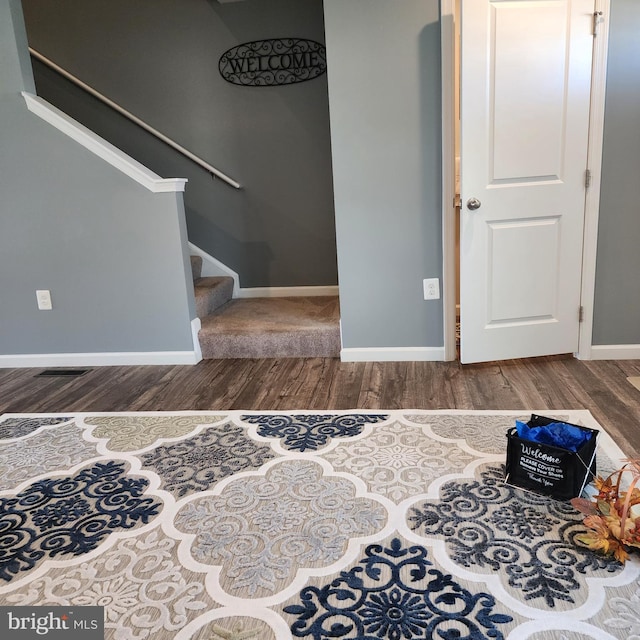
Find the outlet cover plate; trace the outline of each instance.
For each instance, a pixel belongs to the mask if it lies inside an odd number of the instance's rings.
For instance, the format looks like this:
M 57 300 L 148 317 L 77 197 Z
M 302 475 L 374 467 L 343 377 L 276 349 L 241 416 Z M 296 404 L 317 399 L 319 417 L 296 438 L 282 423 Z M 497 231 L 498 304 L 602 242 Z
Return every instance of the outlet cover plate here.
M 439 299 L 440 295 L 439 278 L 430 278 L 428 279 L 424 279 L 423 282 L 424 300 L 432 300 Z
M 36 294 L 38 307 L 39 310 L 52 310 L 52 304 L 50 292 L 49 290 L 36 290 Z

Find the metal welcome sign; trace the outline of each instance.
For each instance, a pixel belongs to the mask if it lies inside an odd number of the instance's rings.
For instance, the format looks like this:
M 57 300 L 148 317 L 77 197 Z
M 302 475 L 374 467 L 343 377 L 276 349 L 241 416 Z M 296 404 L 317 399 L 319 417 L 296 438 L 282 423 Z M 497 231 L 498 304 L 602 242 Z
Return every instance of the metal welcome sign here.
M 219 71 L 224 79 L 233 84 L 252 87 L 289 85 L 314 79 L 326 72 L 326 51 L 324 45 L 312 40 L 295 38 L 284 38 L 253 41 L 233 47 L 224 53 L 219 60 Z

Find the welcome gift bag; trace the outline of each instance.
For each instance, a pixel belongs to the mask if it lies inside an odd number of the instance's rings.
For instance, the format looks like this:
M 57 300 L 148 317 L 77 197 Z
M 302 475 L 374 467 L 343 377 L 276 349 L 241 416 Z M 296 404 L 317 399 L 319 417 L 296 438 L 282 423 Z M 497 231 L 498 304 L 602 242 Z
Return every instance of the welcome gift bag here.
M 512 427 L 507 433 L 507 455 L 505 480 L 508 484 L 560 500 L 567 500 L 579 496 L 587 484 L 594 478 L 596 470 L 596 460 L 597 438 L 599 431 L 582 426 L 563 422 L 556 419 L 533 414 L 521 431 L 529 432 L 528 437 L 520 437 L 517 427 Z M 563 427 L 574 437 L 577 429 L 582 442 L 573 450 L 567 446 L 549 443 L 552 441 L 563 442 Z M 546 433 L 544 427 L 552 427 Z M 566 438 L 567 442 L 572 438 Z

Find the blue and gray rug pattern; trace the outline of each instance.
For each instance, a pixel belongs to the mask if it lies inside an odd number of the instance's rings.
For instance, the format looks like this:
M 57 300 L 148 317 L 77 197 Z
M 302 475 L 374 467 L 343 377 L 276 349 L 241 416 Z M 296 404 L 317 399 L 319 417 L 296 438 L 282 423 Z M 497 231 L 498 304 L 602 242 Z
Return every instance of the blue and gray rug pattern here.
M 524 412 L 398 411 L 184 412 L 29 414 L 0 416 L 0 605 L 104 606 L 106 639 L 227 640 L 351 639 L 362 640 L 463 639 L 602 640 L 640 638 L 640 560 L 635 556 L 625 565 L 583 549 L 574 537 L 583 530 L 582 517 L 569 505 L 504 484 L 506 432 Z M 558 417 L 599 430 L 598 468 L 614 469 L 624 456 L 587 411 L 562 411 Z

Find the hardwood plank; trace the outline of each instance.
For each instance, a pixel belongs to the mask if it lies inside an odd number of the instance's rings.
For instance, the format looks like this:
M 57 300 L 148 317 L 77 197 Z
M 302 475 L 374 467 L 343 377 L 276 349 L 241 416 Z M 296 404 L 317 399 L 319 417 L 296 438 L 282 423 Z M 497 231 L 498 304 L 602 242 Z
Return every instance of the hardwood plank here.
M 259 362 L 259 366 L 254 370 L 244 386 L 230 404 L 229 408 L 239 410 L 271 410 L 275 407 L 277 397 L 284 382 L 286 375 L 293 363 L 285 359 L 264 359 Z
M 309 380 L 309 385 L 311 389 L 309 398 L 306 404 L 306 408 L 311 409 L 325 410 L 329 408 L 328 405 L 331 388 L 331 383 L 335 376 L 339 364 L 339 360 L 334 358 L 308 358 L 306 362 L 305 378 Z
M 356 406 L 362 409 L 381 409 L 380 399 L 385 368 L 386 363 L 378 362 L 368 362 L 364 364 L 364 368 L 362 384 Z
M 42 369 L 28 369 L 30 377 L 22 380 L 22 386 L 19 392 L 13 396 L 13 402 L 3 410 L 7 411 L 54 412 L 102 410 L 93 405 L 92 397 L 100 402 L 104 397 L 108 382 L 116 379 L 117 375 L 113 373 L 114 368 L 106 367 L 92 369 L 82 376 L 76 378 L 54 377 L 40 377 L 36 376 Z M 114 403 L 107 399 L 108 410 L 115 410 Z
M 469 388 L 465 366 L 456 361 L 447 363 L 448 367 L 447 372 L 451 393 L 452 403 L 450 407 L 461 409 L 466 409 L 470 410 L 476 408 L 474 405 L 472 394 Z M 450 408 L 448 407 L 440 407 L 443 408 Z
M 74 400 L 65 406 L 65 411 L 126 411 L 140 394 L 144 392 L 151 380 L 160 375 L 161 370 L 141 372 L 133 368 L 125 367 L 109 367 L 107 371 L 94 370 L 90 376 L 83 380 L 84 377 L 77 379 L 77 384 L 73 386 Z M 63 396 L 64 390 L 60 390 L 58 394 L 50 399 L 57 404 L 58 400 L 64 403 Z
M 332 380 L 335 375 L 339 360 L 332 358 L 306 358 L 300 362 L 300 367 L 294 367 L 291 379 L 281 389 L 277 409 L 282 410 L 311 409 L 325 410 L 329 408 L 328 401 Z
M 404 395 L 408 362 L 388 362 L 383 365 L 382 387 L 379 396 L 378 404 L 377 408 L 384 408 L 389 410 L 402 408 L 402 399 Z
M 522 401 L 514 391 L 508 380 L 503 375 L 500 363 L 491 362 L 465 366 L 465 376 L 474 409 L 478 409 L 491 407 L 498 410 L 513 408 L 518 409 L 523 408 Z
M 318 358 L 313 359 L 302 359 L 296 360 L 292 369 L 291 374 L 286 382 L 281 388 L 277 405 L 277 410 L 296 410 L 304 408 L 318 408 L 316 401 L 314 399 L 315 392 L 318 384 L 318 376 L 322 375 L 323 363 L 324 359 Z
M 407 367 L 404 392 L 401 402 L 402 407 L 422 409 L 444 409 L 455 405 L 455 396 L 452 381 L 458 378 L 461 371 L 457 362 L 408 362 Z
M 529 408 L 536 408 L 535 399 L 541 400 L 544 404 L 538 408 L 561 409 L 579 409 L 583 406 L 577 399 L 575 394 L 572 390 L 572 381 L 560 364 L 568 358 L 564 357 L 557 358 L 548 358 L 525 360 L 520 361 L 519 364 L 522 368 L 522 375 L 531 380 L 538 393 L 539 398 L 532 394 L 530 390 L 521 386 L 523 404 Z
M 500 366 L 502 375 L 513 390 L 522 406 L 527 406 L 533 409 L 545 409 L 553 406 L 553 398 L 551 392 L 552 386 L 548 388 L 549 381 L 544 379 L 544 374 L 541 376 L 538 372 L 540 367 L 531 367 L 529 370 L 521 360 L 514 362 L 503 362 Z
M 158 410 L 187 410 L 193 408 L 196 396 L 200 394 L 203 388 L 207 388 L 211 384 L 211 380 L 221 371 L 222 366 L 220 361 L 209 361 L 206 366 L 199 367 L 194 371 L 192 367 L 179 365 L 171 367 L 163 374 L 149 380 L 147 387 L 139 394 L 132 404 L 136 409 L 145 411 Z
M 19 372 L 15 378 L 10 378 L 0 383 L 0 413 L 23 411 L 22 407 L 29 406 L 31 411 L 37 411 L 35 407 L 38 401 L 43 401 L 53 394 L 62 386 L 69 382 L 51 378 L 35 378 L 39 370 L 26 369 Z M 28 377 L 24 373 L 28 371 L 32 375 Z
M 342 409 L 347 410 L 424 409 L 545 410 L 588 409 L 629 455 L 640 456 L 640 392 L 627 382 L 627 376 L 640 373 L 640 361 L 579 361 L 570 356 L 554 356 L 534 359 L 463 365 L 458 362 L 395 362 L 343 363 L 336 359 L 207 360 L 193 366 L 96 367 L 78 378 L 36 377 L 41 369 L 0 369 L 0 413 L 50 413 L 76 411 L 246 410 Z
M 246 397 L 246 403 L 242 406 L 237 400 L 231 404 L 231 408 L 237 409 L 278 411 L 288 409 L 288 397 L 292 383 L 292 379 L 297 375 L 296 371 L 301 365 L 302 359 L 286 358 L 284 359 L 271 359 L 262 361 L 263 365 L 255 371 L 252 378 L 243 389 L 242 396 Z
M 607 361 L 618 367 L 621 371 L 625 377 L 636 377 L 640 376 L 640 361 L 636 360 L 619 360 L 617 361 Z
M 358 408 L 358 401 L 362 387 L 365 368 L 365 363 L 349 362 L 341 363 L 343 362 L 336 361 L 335 373 L 328 386 L 327 405 L 327 409 L 334 409 L 349 410 Z
M 11 386 L 19 387 L 23 380 L 33 376 L 41 370 L 27 369 L 0 369 L 0 390 L 2 390 L 2 394 L 0 396 L 0 405 L 2 402 L 2 395 L 6 394 L 6 389 Z
M 614 439 L 629 456 L 640 456 L 640 433 L 638 418 L 640 411 L 629 406 L 617 396 L 616 389 L 619 385 L 608 386 L 608 382 L 601 375 L 602 365 L 597 362 L 586 365 L 583 361 L 574 360 L 561 363 L 567 370 L 572 371 L 572 380 L 579 380 L 579 384 L 575 384 L 570 387 L 572 391 L 585 408 L 589 409 L 596 419 Z
M 173 366 L 163 373 L 149 379 L 147 386 L 141 390 L 141 393 L 130 403 L 133 410 L 143 411 L 158 410 L 158 402 L 166 402 L 171 396 L 171 390 L 176 384 L 176 379 L 180 378 L 181 371 L 184 379 L 181 388 L 181 396 L 183 397 L 188 394 L 190 388 L 193 388 L 200 378 L 199 376 L 194 376 L 188 377 L 181 367 L 177 366 Z
M 207 378 L 207 383 L 196 390 L 191 400 L 196 410 L 224 410 L 229 408 L 237 394 L 243 389 L 249 379 L 260 365 L 260 361 L 252 359 L 232 359 L 218 362 L 218 366 L 210 369 L 210 374 Z

